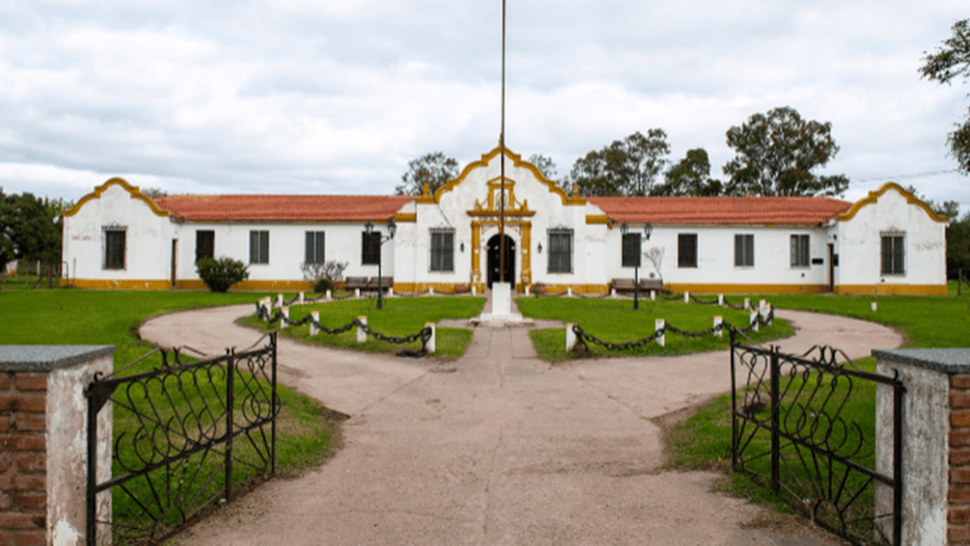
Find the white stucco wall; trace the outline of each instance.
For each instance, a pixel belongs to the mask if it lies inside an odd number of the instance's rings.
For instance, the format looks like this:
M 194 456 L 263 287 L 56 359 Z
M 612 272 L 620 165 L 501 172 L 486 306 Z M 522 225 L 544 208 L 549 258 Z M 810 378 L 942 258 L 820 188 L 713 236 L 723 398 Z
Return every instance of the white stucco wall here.
M 870 198 L 875 198 L 875 202 L 860 206 L 851 218 L 837 223 L 838 251 L 840 256 L 838 285 L 946 285 L 946 257 L 945 222 L 934 220 L 923 207 L 916 203 L 909 203 L 905 195 L 890 185 L 880 194 L 870 193 Z M 881 275 L 881 235 L 887 231 L 905 234 L 905 275 Z

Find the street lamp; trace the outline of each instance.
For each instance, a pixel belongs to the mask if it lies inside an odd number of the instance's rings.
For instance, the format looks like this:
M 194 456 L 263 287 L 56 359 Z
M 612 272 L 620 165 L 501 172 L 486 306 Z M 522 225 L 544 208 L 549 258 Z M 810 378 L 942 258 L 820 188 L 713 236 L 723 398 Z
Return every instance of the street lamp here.
M 381 249 L 384 243 L 393 239 L 396 231 L 396 225 L 392 218 L 388 224 L 388 235 L 380 238 L 378 257 L 378 284 L 377 309 L 382 309 L 382 254 Z M 374 226 L 372 222 L 368 221 L 365 225 L 365 231 L 368 235 L 373 232 Z
M 641 261 L 642 247 L 641 245 L 643 240 L 649 240 L 652 233 L 653 226 L 649 222 L 644 225 L 644 236 L 642 239 L 637 233 L 637 248 L 636 257 L 634 262 L 635 272 L 635 293 L 633 310 L 639 310 L 639 284 L 638 271 Z M 624 240 L 629 232 L 629 227 L 627 223 L 623 222 L 620 227 Z

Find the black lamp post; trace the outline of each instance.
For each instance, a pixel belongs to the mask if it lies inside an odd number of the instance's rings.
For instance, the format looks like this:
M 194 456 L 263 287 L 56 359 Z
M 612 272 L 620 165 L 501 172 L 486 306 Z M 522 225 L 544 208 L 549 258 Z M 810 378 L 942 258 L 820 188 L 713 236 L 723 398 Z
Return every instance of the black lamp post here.
M 382 309 L 382 247 L 384 243 L 393 239 L 396 231 L 396 225 L 392 218 L 388 224 L 388 236 L 381 236 L 378 255 L 378 284 L 377 309 Z M 374 226 L 372 222 L 368 221 L 365 225 L 365 232 L 370 235 L 373 232 Z
M 638 271 L 641 261 L 642 248 L 641 245 L 643 240 L 649 240 L 652 232 L 653 227 L 651 223 L 647 222 L 644 227 L 644 237 L 637 236 L 637 249 L 636 258 L 634 263 L 635 271 L 635 293 L 633 310 L 639 310 L 639 284 Z M 625 237 L 629 232 L 629 225 L 625 222 L 621 224 L 621 234 Z

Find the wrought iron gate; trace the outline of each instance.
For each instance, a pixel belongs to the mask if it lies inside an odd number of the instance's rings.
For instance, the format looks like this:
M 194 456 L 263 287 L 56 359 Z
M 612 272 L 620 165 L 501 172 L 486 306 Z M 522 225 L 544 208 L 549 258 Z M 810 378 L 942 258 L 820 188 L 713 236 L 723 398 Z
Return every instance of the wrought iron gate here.
M 857 544 L 901 544 L 902 502 L 902 398 L 905 390 L 901 380 L 860 370 L 841 351 L 828 347 L 814 347 L 801 356 L 780 353 L 776 346 L 768 349 L 740 344 L 732 330 L 731 345 L 732 400 L 732 463 L 735 470 L 745 471 L 824 527 Z M 875 430 L 875 391 L 878 384 L 893 389 L 893 452 L 879 454 L 880 465 L 876 461 Z
M 224 356 L 188 363 L 179 351 L 162 351 L 162 365 L 153 370 L 122 377 L 95 378 L 85 389 L 88 405 L 87 545 L 98 544 L 98 531 L 110 533 L 115 544 L 159 540 L 172 532 L 207 505 L 232 498 L 234 486 L 275 473 L 276 416 L 281 408 L 276 389 L 276 333 L 271 333 L 264 348 L 243 351 L 227 350 Z M 98 413 L 104 410 L 113 412 L 114 434 L 111 444 L 112 477 L 98 482 Z M 98 500 L 104 505 L 108 494 L 113 506 L 111 521 L 97 521 Z

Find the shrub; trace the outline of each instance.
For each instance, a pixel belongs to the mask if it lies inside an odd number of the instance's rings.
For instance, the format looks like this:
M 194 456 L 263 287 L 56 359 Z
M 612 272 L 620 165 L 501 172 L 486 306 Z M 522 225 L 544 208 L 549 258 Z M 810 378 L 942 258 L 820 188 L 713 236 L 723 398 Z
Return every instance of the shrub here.
M 246 266 L 243 262 L 226 257 L 217 259 L 213 258 L 204 258 L 199 260 L 196 265 L 199 276 L 211 291 L 216 292 L 226 292 L 232 285 L 249 278 L 249 273 Z
M 310 281 L 314 283 L 314 291 L 318 293 L 322 293 L 333 288 L 336 282 L 341 280 L 343 272 L 349 265 L 349 262 L 342 263 L 334 261 L 326 262 L 304 262 L 301 266 L 305 280 Z

